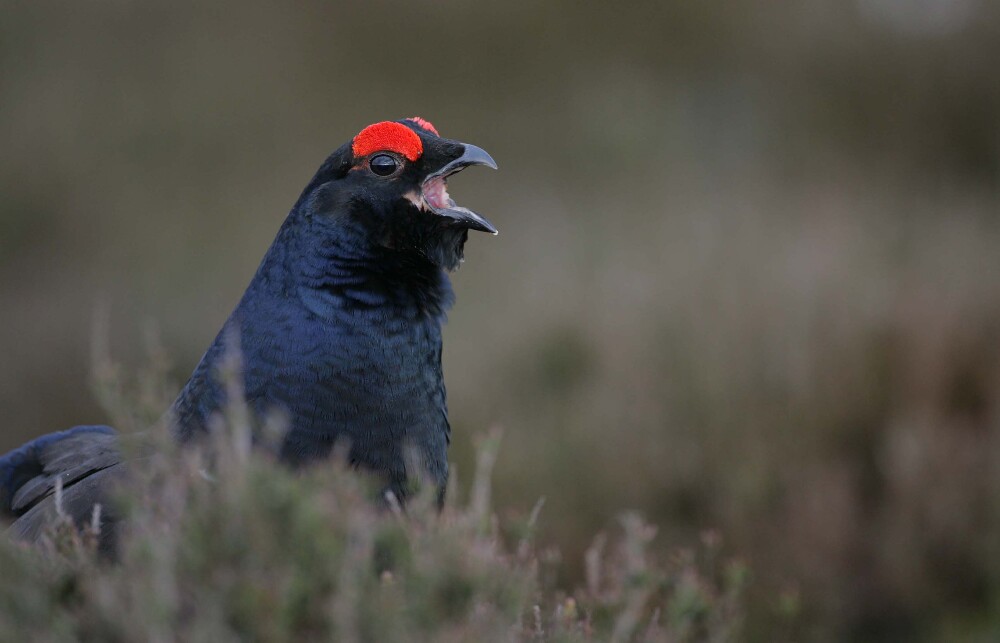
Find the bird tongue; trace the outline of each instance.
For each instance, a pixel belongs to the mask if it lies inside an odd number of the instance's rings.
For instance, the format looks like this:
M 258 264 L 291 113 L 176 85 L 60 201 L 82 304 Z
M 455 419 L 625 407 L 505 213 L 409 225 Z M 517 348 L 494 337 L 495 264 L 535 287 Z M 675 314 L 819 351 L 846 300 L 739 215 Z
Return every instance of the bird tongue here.
M 454 204 L 449 195 L 446 188 L 446 180 L 442 177 L 434 177 L 423 184 L 423 195 L 429 205 L 437 209 L 447 209 Z

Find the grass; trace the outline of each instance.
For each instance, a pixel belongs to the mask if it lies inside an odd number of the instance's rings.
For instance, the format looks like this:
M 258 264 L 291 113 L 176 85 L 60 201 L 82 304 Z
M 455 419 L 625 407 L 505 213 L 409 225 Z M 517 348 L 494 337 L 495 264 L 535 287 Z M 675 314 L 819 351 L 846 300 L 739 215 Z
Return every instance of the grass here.
M 708 533 L 697 550 L 679 551 L 660 561 L 650 551 L 657 529 L 632 512 L 624 512 L 612 532 L 597 535 L 581 563 L 585 584 L 564 590 L 554 584 L 561 561 L 557 550 L 535 544 L 536 525 L 545 519 L 542 501 L 520 518 L 499 520 L 491 508 L 491 475 L 500 444 L 500 430 L 491 431 L 478 442 L 476 470 L 466 495 L 453 483 L 444 510 L 438 512 L 433 485 L 423 484 L 404 509 L 393 501 L 377 503 L 374 483 L 335 458 L 328 464 L 295 473 L 273 460 L 266 449 L 248 449 L 251 423 L 244 409 L 235 404 L 219 421 L 210 444 L 182 449 L 172 445 L 163 426 L 133 436 L 154 445 L 153 455 L 132 455 L 128 483 L 116 492 L 127 519 L 117 561 L 101 560 L 95 547 L 99 509 L 90 525 L 76 525 L 63 513 L 36 547 L 0 539 L 0 629 L 9 640 L 44 641 L 294 641 L 315 640 L 360 641 L 739 641 L 749 571 L 741 562 L 721 558 L 718 534 Z M 123 422 L 142 420 L 163 362 L 129 379 L 107 359 L 97 359 L 103 401 L 114 403 L 109 411 Z

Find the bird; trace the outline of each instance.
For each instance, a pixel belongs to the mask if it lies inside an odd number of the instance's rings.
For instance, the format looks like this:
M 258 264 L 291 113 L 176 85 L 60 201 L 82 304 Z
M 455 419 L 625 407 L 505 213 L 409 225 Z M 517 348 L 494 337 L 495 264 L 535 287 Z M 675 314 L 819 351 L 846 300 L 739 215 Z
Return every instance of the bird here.
M 328 457 L 341 444 L 351 465 L 375 473 L 388 491 L 403 501 L 414 476 L 412 454 L 443 497 L 448 477 L 447 451 L 451 438 L 442 361 L 442 324 L 455 299 L 448 273 L 460 267 L 470 230 L 498 234 L 488 219 L 456 203 L 446 191 L 449 177 L 470 166 L 498 167 L 492 156 L 477 146 L 442 137 L 430 120 L 413 117 L 370 124 L 326 158 L 292 207 L 238 303 L 165 416 L 175 439 L 183 445 L 199 442 L 211 433 L 214 419 L 231 401 L 220 375 L 235 337 L 242 358 L 241 382 L 247 406 L 259 416 L 279 412 L 288 425 L 277 449 L 279 460 L 297 468 Z M 110 483 L 129 469 L 115 429 L 102 425 L 83 425 L 40 437 L 0 457 L 0 516 L 10 522 L 9 533 L 18 540 L 36 541 L 59 510 L 80 524 L 89 524 L 96 504 L 102 504 L 99 544 L 106 552 L 115 549 L 118 518 L 107 499 Z

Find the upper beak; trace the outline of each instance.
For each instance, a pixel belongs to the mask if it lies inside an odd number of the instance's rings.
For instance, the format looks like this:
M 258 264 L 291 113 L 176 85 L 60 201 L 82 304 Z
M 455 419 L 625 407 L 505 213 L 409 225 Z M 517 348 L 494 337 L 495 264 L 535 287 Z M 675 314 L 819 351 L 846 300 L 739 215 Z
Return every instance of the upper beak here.
M 464 144 L 464 150 L 462 155 L 451 161 L 435 172 L 431 174 L 423 181 L 424 201 L 429 209 L 438 215 L 461 222 L 471 229 L 497 234 L 498 230 L 485 218 L 469 209 L 458 205 L 448 196 L 444 186 L 444 180 L 449 176 L 469 166 L 482 165 L 497 170 L 497 165 L 493 158 L 484 150 L 471 144 Z M 439 190 L 444 197 L 444 204 L 434 199 L 427 199 L 427 193 L 433 189 Z
M 465 149 L 463 154 L 456 159 L 447 164 L 440 170 L 431 176 L 438 176 L 450 174 L 462 168 L 474 165 L 483 165 L 495 170 L 498 169 L 496 162 L 486 151 L 477 146 L 469 144 L 463 144 Z

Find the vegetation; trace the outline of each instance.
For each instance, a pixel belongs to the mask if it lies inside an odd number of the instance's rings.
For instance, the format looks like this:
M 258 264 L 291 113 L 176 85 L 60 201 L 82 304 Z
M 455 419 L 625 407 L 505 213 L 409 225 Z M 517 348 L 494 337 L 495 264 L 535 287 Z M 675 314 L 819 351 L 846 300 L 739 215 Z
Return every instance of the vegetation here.
M 750 576 L 742 562 L 721 559 L 718 535 L 708 533 L 698 551 L 680 551 L 660 561 L 649 550 L 657 530 L 634 513 L 623 513 L 613 533 L 597 535 L 583 562 L 585 585 L 568 592 L 553 587 L 558 552 L 535 546 L 535 527 L 544 514 L 541 500 L 525 517 L 501 521 L 492 513 L 490 478 L 500 442 L 497 429 L 481 440 L 474 479 L 463 501 L 455 484 L 446 507 L 439 513 L 433 484 L 421 484 L 404 510 L 393 497 L 378 502 L 375 483 L 337 459 L 296 473 L 270 459 L 267 449 L 249 449 L 252 422 L 241 405 L 234 405 L 219 423 L 211 445 L 181 449 L 170 443 L 163 426 L 131 438 L 156 446 L 133 455 L 130 479 L 117 493 L 128 517 L 117 560 L 103 560 L 95 549 L 99 508 L 91 525 L 77 526 L 64 514 L 37 548 L 0 539 L 0 630 L 11 640 L 50 641 L 100 640 L 105 641 L 291 641 L 314 640 L 361 641 L 703 641 L 736 641 L 742 625 L 744 591 Z M 157 369 L 150 369 L 128 388 L 110 362 L 102 362 L 104 399 L 118 403 L 116 415 L 125 410 L 123 388 L 150 391 Z M 145 415 L 137 404 L 128 411 L 133 418 Z

